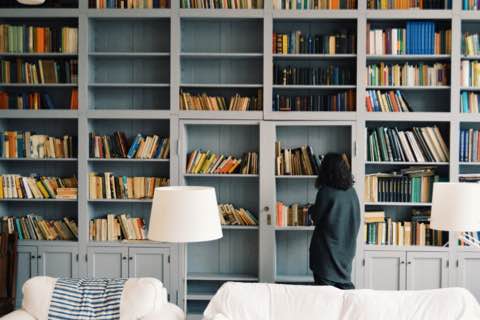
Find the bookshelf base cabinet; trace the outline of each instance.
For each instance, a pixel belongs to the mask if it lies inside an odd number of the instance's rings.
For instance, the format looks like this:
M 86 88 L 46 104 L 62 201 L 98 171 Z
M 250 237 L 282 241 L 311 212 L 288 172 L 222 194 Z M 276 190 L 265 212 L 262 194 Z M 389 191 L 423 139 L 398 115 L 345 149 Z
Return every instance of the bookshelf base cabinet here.
M 418 252 L 414 251 L 410 252 L 398 251 L 365 251 L 364 256 L 364 287 L 376 290 L 422 290 L 448 287 L 448 271 L 449 265 L 448 252 Z
M 58 277 L 75 278 L 79 276 L 78 249 L 76 246 L 45 246 L 19 245 L 18 248 L 17 295 L 16 293 L 17 300 L 16 305 L 20 308 L 22 301 L 22 285 L 30 278 L 36 276 L 45 276 Z
M 480 269 L 480 252 L 462 252 L 457 255 L 456 266 L 456 285 L 468 289 L 480 302 L 480 277 L 478 276 L 478 272 Z

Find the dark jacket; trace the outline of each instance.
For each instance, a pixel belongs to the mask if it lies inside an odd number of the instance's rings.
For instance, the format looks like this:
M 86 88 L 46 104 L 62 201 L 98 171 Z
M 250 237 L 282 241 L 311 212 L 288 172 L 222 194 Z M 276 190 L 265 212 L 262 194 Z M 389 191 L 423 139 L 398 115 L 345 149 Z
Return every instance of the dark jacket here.
M 324 279 L 338 283 L 347 283 L 351 282 L 351 278 L 352 262 L 355 255 L 357 237 L 360 225 L 360 207 L 358 197 L 353 187 L 345 190 L 324 186 L 318 190 L 315 204 L 308 210 L 314 222 L 315 228 L 311 241 L 310 250 L 310 269 L 318 276 Z

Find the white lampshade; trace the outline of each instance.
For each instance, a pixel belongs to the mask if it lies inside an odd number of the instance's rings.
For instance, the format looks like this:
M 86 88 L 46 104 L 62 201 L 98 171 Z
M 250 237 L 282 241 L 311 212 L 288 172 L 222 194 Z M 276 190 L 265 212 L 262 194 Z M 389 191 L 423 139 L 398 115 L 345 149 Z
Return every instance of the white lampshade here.
M 20 3 L 20 4 L 27 5 L 40 5 L 44 3 L 46 1 L 44 0 L 18 0 L 16 1 Z
M 149 240 L 180 243 L 206 241 L 218 239 L 222 237 L 222 233 L 216 196 L 214 187 L 179 186 L 177 187 L 160 187 L 155 189 L 149 225 L 148 236 Z
M 449 231 L 480 231 L 480 184 L 474 183 L 434 183 L 432 201 L 432 208 L 430 226 L 433 229 Z

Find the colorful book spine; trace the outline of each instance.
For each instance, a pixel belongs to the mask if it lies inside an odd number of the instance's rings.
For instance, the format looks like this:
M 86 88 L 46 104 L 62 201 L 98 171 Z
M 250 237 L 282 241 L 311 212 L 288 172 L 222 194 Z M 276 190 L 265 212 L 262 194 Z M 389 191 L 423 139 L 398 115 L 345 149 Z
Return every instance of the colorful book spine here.
M 273 98 L 273 105 L 272 107 L 273 111 L 340 111 L 338 112 L 352 111 L 356 110 L 356 90 L 346 90 L 337 93 L 309 95 L 292 95 L 294 96 L 287 95 L 275 94 Z
M 406 63 L 402 65 L 396 64 L 390 64 L 381 63 L 369 65 L 367 68 L 368 86 L 449 86 L 449 81 L 450 65 L 441 63 L 427 64 L 422 63 L 414 64 Z

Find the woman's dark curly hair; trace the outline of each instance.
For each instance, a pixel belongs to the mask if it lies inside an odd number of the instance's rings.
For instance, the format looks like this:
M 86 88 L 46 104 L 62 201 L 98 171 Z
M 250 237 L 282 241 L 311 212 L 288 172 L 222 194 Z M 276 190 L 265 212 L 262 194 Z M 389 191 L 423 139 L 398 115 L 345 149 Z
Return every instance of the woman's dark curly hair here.
M 316 188 L 319 188 L 323 186 L 327 186 L 338 189 L 346 190 L 353 186 L 354 181 L 351 172 L 348 161 L 345 157 L 339 154 L 335 153 L 329 153 L 324 156 L 319 169 L 319 173 L 315 183 Z

